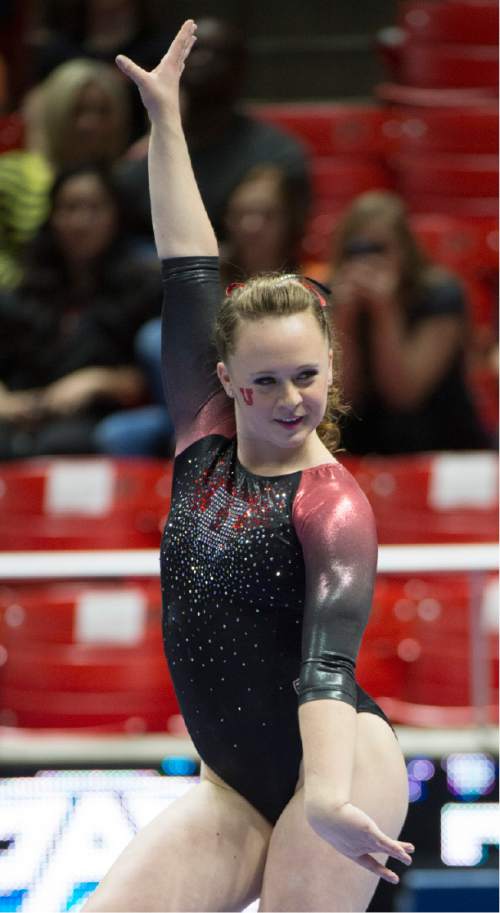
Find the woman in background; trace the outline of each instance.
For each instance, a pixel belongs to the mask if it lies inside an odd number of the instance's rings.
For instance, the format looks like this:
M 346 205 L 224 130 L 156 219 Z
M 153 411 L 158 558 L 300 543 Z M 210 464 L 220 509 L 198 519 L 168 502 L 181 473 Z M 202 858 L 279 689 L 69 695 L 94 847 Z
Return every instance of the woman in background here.
M 304 207 L 303 185 L 276 164 L 262 164 L 251 169 L 232 192 L 228 201 L 224 219 L 226 231 L 221 253 L 223 278 L 229 281 L 245 278 L 262 272 L 281 271 L 293 272 L 298 270 L 299 246 L 303 236 L 307 211 Z
M 85 165 L 61 174 L 54 184 L 49 218 L 33 242 L 27 261 L 25 278 L 19 289 L 0 297 L 0 459 L 50 454 L 95 452 L 94 431 L 100 420 L 121 406 L 134 404 L 143 399 L 145 386 L 142 372 L 134 365 L 134 338 L 141 325 L 161 308 L 158 271 L 134 257 L 129 245 L 120 199 L 110 174 L 98 166 Z
M 467 385 L 465 360 L 468 326 L 466 302 L 459 281 L 426 258 L 411 231 L 403 202 L 393 192 L 373 191 L 359 196 L 348 210 L 335 233 L 333 263 L 333 290 L 334 322 L 343 348 L 344 392 L 351 409 L 343 425 L 343 442 L 348 452 L 390 454 L 440 450 L 470 450 L 492 447 L 492 442 L 480 423 Z
M 130 109 L 127 91 L 122 79 L 110 65 L 92 60 L 74 59 L 58 67 L 26 96 L 22 110 L 26 125 L 25 148 L 3 153 L 0 157 L 0 289 L 14 288 L 22 279 L 22 264 L 25 247 L 47 216 L 51 186 L 58 171 L 92 161 L 110 165 L 126 150 L 130 137 Z

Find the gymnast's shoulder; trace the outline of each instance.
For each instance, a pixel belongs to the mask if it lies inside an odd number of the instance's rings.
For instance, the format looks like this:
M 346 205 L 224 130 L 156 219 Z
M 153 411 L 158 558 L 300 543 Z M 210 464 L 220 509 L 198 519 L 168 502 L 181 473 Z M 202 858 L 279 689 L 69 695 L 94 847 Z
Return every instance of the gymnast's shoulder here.
M 329 526 L 333 519 L 342 525 L 350 524 L 374 527 L 375 523 L 372 508 L 365 494 L 351 472 L 336 457 L 331 460 L 302 470 L 300 482 L 294 499 L 293 510 L 294 525 L 300 529 L 306 526 L 319 528 L 326 522 Z

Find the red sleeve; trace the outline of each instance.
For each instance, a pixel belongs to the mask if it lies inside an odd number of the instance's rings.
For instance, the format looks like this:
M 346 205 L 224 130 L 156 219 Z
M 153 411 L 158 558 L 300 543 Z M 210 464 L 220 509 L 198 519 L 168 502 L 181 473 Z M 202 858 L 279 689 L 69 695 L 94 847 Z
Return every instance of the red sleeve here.
M 302 641 L 302 663 L 298 687 L 299 703 L 322 698 L 340 699 L 356 706 L 355 664 L 363 633 L 370 613 L 377 562 L 377 543 L 374 517 L 367 499 L 349 472 L 337 462 L 304 471 L 293 504 L 293 523 L 303 551 L 306 584 Z

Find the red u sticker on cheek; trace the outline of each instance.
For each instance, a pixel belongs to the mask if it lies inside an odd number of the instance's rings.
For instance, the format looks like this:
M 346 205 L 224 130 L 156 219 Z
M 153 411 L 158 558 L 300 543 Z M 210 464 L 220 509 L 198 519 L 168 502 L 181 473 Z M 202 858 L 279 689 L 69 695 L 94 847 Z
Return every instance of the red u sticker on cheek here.
M 253 405 L 253 390 L 250 388 L 239 388 L 245 403 L 250 406 Z

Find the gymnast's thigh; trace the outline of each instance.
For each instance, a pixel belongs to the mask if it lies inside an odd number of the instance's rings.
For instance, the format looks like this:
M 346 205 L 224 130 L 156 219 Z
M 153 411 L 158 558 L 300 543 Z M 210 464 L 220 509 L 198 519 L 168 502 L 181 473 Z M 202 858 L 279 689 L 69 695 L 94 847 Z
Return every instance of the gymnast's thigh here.
M 299 781 L 299 786 L 275 826 L 268 851 L 259 911 L 347 911 L 366 911 L 379 879 L 375 875 L 342 855 L 313 832 L 306 819 L 304 809 L 304 790 Z M 386 722 L 372 713 L 358 713 L 355 763 L 353 771 L 352 801 L 372 817 L 385 833 L 394 838 L 398 837 L 406 816 L 408 804 L 408 789 L 405 763 L 396 738 Z M 376 858 L 385 861 L 385 856 L 379 854 Z
M 162 812 L 139 832 L 116 861 L 83 908 L 85 913 L 143 911 L 240 911 L 259 895 L 271 826 L 247 801 L 227 786 L 221 787 L 206 777 Z

